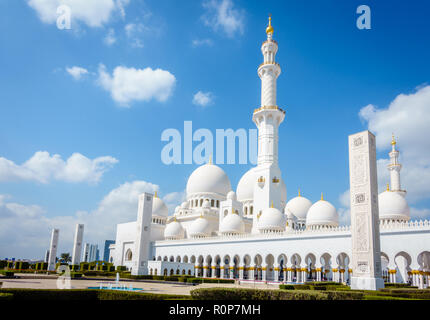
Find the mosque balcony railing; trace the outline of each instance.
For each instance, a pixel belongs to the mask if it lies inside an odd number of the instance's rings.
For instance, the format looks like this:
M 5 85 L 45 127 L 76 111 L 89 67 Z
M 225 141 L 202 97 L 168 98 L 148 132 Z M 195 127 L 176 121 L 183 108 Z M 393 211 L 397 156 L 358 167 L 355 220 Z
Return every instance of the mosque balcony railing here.
M 269 61 L 261 63 L 258 67 L 258 69 L 263 66 L 266 65 L 274 65 L 280 67 L 280 64 L 276 62 L 272 61 Z
M 256 109 L 254 109 L 254 114 L 262 110 L 278 110 L 285 114 L 286 113 L 285 110 L 282 109 L 277 106 L 264 106 L 260 107 Z
M 278 45 L 277 41 L 272 39 L 267 39 L 269 40 L 265 40 L 262 44 L 263 45 L 267 43 L 272 43 L 270 42 L 277 44 Z

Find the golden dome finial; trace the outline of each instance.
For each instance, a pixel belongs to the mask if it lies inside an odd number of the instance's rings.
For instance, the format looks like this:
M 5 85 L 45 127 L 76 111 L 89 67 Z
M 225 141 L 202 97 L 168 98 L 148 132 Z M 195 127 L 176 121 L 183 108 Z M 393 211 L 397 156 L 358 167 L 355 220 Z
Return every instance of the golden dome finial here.
M 212 154 L 210 154 L 209 158 L 209 162 L 207 163 L 212 164 Z
M 388 182 L 387 184 L 387 188 L 386 191 L 390 191 L 390 187 Z
M 267 28 L 266 29 L 266 34 L 270 34 L 269 33 L 273 34 L 274 30 L 274 29 L 271 24 L 271 14 L 269 14 L 269 23 Z
M 391 144 L 392 146 L 396 145 L 396 141 L 393 133 L 392 135 L 392 139 Z
M 273 201 L 273 199 L 271 203 L 271 208 L 274 208 Z
M 298 192 L 298 196 L 301 197 L 301 192 L 299 187 Z
M 158 198 L 157 191 L 155 191 L 154 196 L 154 198 Z
M 321 192 L 321 200 L 324 200 L 323 196 L 323 192 Z

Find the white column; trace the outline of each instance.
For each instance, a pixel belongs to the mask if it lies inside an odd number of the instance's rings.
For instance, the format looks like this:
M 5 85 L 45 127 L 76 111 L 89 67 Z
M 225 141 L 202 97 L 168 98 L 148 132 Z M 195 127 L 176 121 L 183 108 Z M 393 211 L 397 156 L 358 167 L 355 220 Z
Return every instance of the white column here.
M 59 229 L 54 229 L 52 230 L 51 239 L 49 253 L 48 271 L 55 271 L 56 259 L 58 245 L 59 233 Z
M 262 267 L 262 279 L 263 281 L 267 281 L 267 266 L 263 266 L 265 267 Z
M 243 265 L 239 267 L 239 279 L 242 280 L 244 279 L 244 267 Z
M 207 264 L 203 266 L 203 277 L 208 278 L 209 276 L 209 271 L 210 265 L 207 265 Z
M 384 282 L 382 275 L 380 245 L 379 218 L 376 155 L 376 145 L 375 136 L 368 131 L 364 131 L 349 136 L 349 159 L 350 181 L 351 225 L 352 256 L 351 261 L 351 267 L 353 271 L 353 276 L 351 280 L 351 288 L 356 289 L 377 290 L 384 287 Z
M 137 215 L 136 228 L 135 249 L 132 253 L 133 261 L 131 272 L 132 275 L 148 275 L 148 267 L 150 240 L 151 229 L 152 215 L 152 211 L 153 195 L 149 193 L 144 193 L 140 195 L 139 194 L 138 211 Z
M 274 267 L 274 279 L 272 280 L 276 281 L 279 281 L 280 272 L 279 265 L 275 266 Z
M 225 277 L 224 266 L 221 266 L 220 269 L 220 278 L 224 278 Z
M 82 248 L 83 233 L 84 229 L 84 225 L 82 224 L 77 224 L 76 227 L 75 233 L 73 250 L 72 257 L 72 265 L 79 265 L 81 256 Z

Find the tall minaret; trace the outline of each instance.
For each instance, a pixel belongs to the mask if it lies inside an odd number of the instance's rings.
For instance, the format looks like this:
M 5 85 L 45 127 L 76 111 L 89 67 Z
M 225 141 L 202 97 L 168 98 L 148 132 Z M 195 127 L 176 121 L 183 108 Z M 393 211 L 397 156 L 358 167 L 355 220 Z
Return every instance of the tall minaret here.
M 271 24 L 271 17 L 269 17 L 269 24 L 266 30 L 267 40 L 263 42 L 261 49 L 264 58 L 264 62 L 258 67 L 258 74 L 261 80 L 261 107 L 254 110 L 252 118 L 258 129 L 258 164 L 255 170 L 257 177 L 257 182 L 254 188 L 254 213 L 253 232 L 256 232 L 257 220 L 263 209 L 268 208 L 272 206 L 282 211 L 281 205 L 282 197 L 282 186 L 281 172 L 278 165 L 278 131 L 279 125 L 283 122 L 286 112 L 278 107 L 276 101 L 276 81 L 281 72 L 279 64 L 275 62 L 275 58 L 278 48 L 277 42 L 273 38 L 273 34 L 274 30 Z
M 391 143 L 392 147 L 392 151 L 389 153 L 390 159 L 390 164 L 388 165 L 388 169 L 390 173 L 391 191 L 397 192 L 398 193 L 404 196 L 406 195 L 406 191 L 401 189 L 400 177 L 400 173 L 402 166 L 399 162 L 399 152 L 396 148 L 396 142 L 393 134 Z

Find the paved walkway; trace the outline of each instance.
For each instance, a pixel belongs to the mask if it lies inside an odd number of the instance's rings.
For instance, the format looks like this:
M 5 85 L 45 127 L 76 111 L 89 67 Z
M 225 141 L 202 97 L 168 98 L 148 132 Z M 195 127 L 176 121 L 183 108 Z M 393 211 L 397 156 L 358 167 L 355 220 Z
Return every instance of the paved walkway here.
M 278 285 L 248 283 L 239 285 L 235 284 L 200 284 L 195 286 L 169 283 L 145 282 L 120 282 L 120 284 L 125 284 L 128 288 L 131 284 L 133 288 L 139 288 L 146 292 L 164 294 L 173 294 L 188 295 L 192 289 L 200 288 L 223 287 L 236 288 L 248 288 L 271 289 L 277 289 Z M 19 279 L 0 279 L 0 282 L 3 282 L 3 288 L 22 288 L 45 289 L 57 289 L 57 279 L 38 279 L 23 278 Z M 108 282 L 114 284 L 114 280 L 110 281 L 102 280 L 71 280 L 71 289 L 85 289 L 89 287 L 99 287 L 102 282 L 105 287 Z

